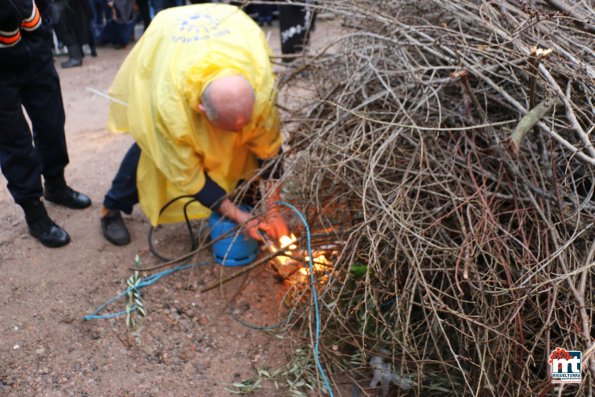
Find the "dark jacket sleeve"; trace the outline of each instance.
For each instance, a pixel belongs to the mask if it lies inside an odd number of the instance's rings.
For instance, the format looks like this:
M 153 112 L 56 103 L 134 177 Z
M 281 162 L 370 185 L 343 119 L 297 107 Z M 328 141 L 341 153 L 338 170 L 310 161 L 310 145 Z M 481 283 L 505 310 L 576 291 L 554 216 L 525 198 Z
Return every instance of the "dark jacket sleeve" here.
M 22 10 L 19 10 L 18 6 L 11 0 L 0 0 L 0 49 L 12 47 L 16 45 L 21 39 L 20 25 L 22 20 Z
M 0 0 L 0 71 L 11 70 L 19 70 L 33 63 L 44 64 L 51 61 L 51 30 L 48 22 L 43 14 L 48 8 L 47 0 Z
M 214 181 L 211 178 L 206 172 L 205 175 L 205 182 L 204 186 L 194 197 L 203 205 L 208 208 L 212 210 L 217 211 L 226 196 L 225 190 L 221 187 Z
M 20 23 L 20 29 L 25 31 L 30 32 L 37 30 L 42 24 L 42 19 L 41 14 L 35 1 L 29 0 L 21 0 L 20 3 L 22 15 L 22 19 Z M 18 0 L 8 0 L 15 2 Z

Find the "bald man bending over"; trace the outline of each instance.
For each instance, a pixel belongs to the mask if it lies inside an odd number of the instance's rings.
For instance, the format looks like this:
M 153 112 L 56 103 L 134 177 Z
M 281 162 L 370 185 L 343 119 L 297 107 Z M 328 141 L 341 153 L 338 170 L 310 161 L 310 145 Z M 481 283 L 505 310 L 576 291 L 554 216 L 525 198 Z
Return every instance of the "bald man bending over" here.
M 276 156 L 280 152 L 281 138 L 278 112 L 275 106 L 274 78 L 269 59 L 270 52 L 262 30 L 244 13 L 236 7 L 223 4 L 202 4 L 168 9 L 159 13 L 123 63 L 109 91 L 114 100 L 110 107 L 108 127 L 113 132 L 130 133 L 136 141 L 126 154 L 105 198 L 101 218 L 102 231 L 107 240 L 119 246 L 130 243 L 130 236 L 120 212 L 130 214 L 134 205 L 139 202 L 152 225 L 183 221 L 185 209 L 190 219 L 203 218 L 216 211 L 244 226 L 251 238 L 260 239 L 259 228 L 275 240 L 288 232 L 284 220 L 273 208 L 269 208 L 265 217 L 255 218 L 234 204 L 228 197 L 240 181 L 252 178 L 261 163 Z M 269 194 L 269 203 L 278 200 L 278 191 Z M 180 196 L 191 197 L 175 201 L 164 210 L 167 203 Z M 185 207 L 186 203 L 193 199 L 197 201 Z

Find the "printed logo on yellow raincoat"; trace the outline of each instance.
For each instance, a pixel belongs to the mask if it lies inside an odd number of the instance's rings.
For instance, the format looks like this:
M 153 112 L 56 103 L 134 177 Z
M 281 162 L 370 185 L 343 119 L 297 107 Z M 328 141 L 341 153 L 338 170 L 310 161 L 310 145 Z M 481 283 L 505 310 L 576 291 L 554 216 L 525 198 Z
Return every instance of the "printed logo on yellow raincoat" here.
M 183 221 L 183 207 L 186 201 L 179 200 L 160 215 L 159 211 L 170 200 L 181 195 L 194 195 L 205 185 L 204 171 L 228 193 L 232 191 L 240 179 L 246 178 L 258 167 L 256 158 L 265 159 L 275 156 L 279 151 L 281 140 L 278 112 L 275 106 L 274 78 L 269 59 L 270 51 L 262 30 L 243 12 L 236 7 L 223 4 L 202 4 L 168 9 L 158 13 L 147 30 L 123 63 L 109 91 L 110 96 L 128 105 L 111 102 L 107 129 L 114 132 L 130 133 L 141 148 L 142 153 L 137 173 L 137 184 L 141 207 L 153 225 Z M 255 90 L 256 100 L 252 120 L 242 131 L 237 133 L 216 129 L 196 110 L 206 85 L 216 77 L 239 73 L 250 81 Z M 208 216 L 210 211 L 197 202 L 188 207 L 190 219 Z

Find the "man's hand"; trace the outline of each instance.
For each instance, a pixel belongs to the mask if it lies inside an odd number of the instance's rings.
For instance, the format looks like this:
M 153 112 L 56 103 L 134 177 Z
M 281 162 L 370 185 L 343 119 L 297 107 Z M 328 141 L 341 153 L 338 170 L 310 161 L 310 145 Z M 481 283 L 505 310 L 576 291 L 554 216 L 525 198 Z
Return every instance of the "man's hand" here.
M 265 231 L 270 238 L 275 242 L 279 242 L 280 237 L 288 234 L 288 228 L 284 219 L 281 213 L 275 208 L 268 211 L 260 225 L 260 228 Z
M 255 217 L 251 214 L 242 210 L 226 198 L 219 208 L 219 212 L 230 219 L 243 226 L 249 236 L 258 241 L 263 241 L 260 230 L 265 232 L 274 242 L 278 242 L 280 237 L 288 234 L 288 229 L 284 219 L 280 212 L 275 208 L 270 208 L 263 217 Z
M 267 195 L 266 203 L 268 209 L 261 225 L 261 227 L 267 234 L 267 235 L 277 243 L 278 243 L 281 236 L 288 235 L 288 227 L 282 215 L 277 206 L 277 202 L 281 201 L 280 194 L 280 186 L 276 181 L 266 180 L 262 182 L 261 186 L 264 195 Z
M 288 229 L 284 219 L 280 212 L 275 209 L 268 211 L 263 217 L 255 217 L 251 214 L 240 210 L 239 219 L 243 221 L 237 223 L 243 224 L 248 235 L 252 238 L 258 241 L 263 241 L 261 230 L 265 232 L 275 243 L 279 242 L 280 237 L 288 234 Z
M 227 198 L 226 197 L 219 208 L 219 212 L 223 215 L 234 221 L 245 229 L 247 234 L 252 238 L 258 241 L 262 241 L 262 238 L 258 229 L 265 229 L 261 225 L 261 220 L 258 218 L 247 212 L 243 211 Z
M 263 241 L 262 236 L 259 230 L 263 228 L 260 219 L 257 217 L 253 217 L 250 213 L 242 212 L 247 215 L 247 221 L 243 222 L 243 226 L 248 236 L 258 241 Z

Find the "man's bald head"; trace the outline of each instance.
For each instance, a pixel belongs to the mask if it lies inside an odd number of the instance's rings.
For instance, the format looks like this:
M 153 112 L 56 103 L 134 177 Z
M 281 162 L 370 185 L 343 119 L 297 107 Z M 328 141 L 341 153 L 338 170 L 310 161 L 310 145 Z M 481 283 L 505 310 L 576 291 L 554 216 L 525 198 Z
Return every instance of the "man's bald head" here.
M 250 122 L 254 106 L 255 99 L 254 90 L 248 81 L 242 75 L 233 75 L 216 79 L 209 83 L 202 96 L 200 108 L 204 111 L 208 119 L 215 127 L 227 130 L 238 131 Z

